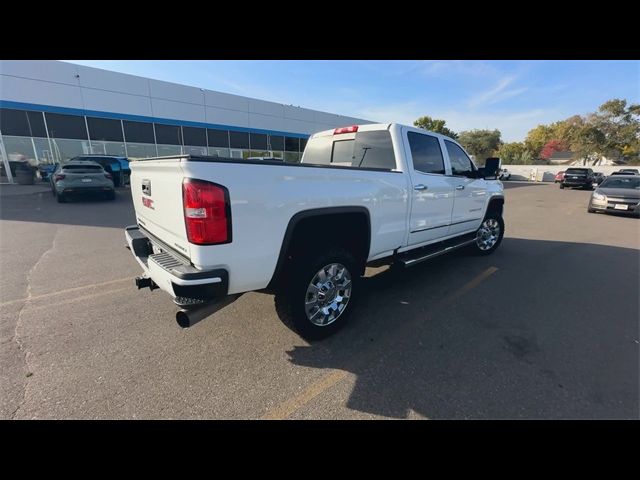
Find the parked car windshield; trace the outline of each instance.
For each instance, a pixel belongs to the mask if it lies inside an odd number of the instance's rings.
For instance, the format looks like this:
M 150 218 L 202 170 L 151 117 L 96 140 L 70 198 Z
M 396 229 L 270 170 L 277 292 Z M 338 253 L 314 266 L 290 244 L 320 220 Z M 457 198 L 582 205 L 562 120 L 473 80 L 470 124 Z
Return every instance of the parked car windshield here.
M 640 177 L 618 177 L 614 178 L 607 178 L 600 184 L 600 188 L 612 188 L 635 189 L 640 189 Z
M 571 168 L 573 169 L 568 169 L 566 172 L 566 174 L 585 174 L 589 171 L 587 169 L 579 168 Z

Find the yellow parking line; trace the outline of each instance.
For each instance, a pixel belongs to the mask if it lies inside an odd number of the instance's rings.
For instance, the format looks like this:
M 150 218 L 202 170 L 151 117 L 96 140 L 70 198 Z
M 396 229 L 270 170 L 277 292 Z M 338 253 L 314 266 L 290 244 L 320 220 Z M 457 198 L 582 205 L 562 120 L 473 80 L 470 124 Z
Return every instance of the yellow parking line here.
M 82 296 L 75 296 L 68 299 L 56 302 L 32 307 L 28 307 L 22 311 L 23 313 L 27 313 L 32 311 L 36 311 L 45 309 L 49 309 L 66 304 L 73 303 L 77 301 L 93 298 L 100 296 L 123 291 L 128 289 L 131 287 L 123 287 L 115 289 L 106 291 L 102 291 Z
M 81 286 L 40 295 L 18 299 L 0 303 L 0 307 L 2 307 L 21 302 L 35 300 L 73 292 L 91 288 L 96 287 L 100 287 L 120 282 L 127 281 L 131 281 L 132 277 L 123 278 L 99 283 Z
M 312 384 L 295 397 L 291 398 L 262 416 L 261 420 L 278 420 L 285 419 L 315 398 L 320 394 L 339 382 L 347 376 L 348 372 L 336 370 L 331 373 L 324 376 L 318 381 Z
M 289 416 L 307 404 L 316 397 L 342 380 L 348 375 L 348 372 L 340 370 L 334 370 L 309 386 L 299 394 L 287 400 L 278 406 L 269 411 L 260 418 L 264 420 L 280 420 L 288 418 Z M 474 289 L 483 281 L 499 269 L 494 266 L 488 268 L 470 281 L 440 302 L 437 305 L 445 305 Z M 397 331 L 394 337 L 397 336 L 422 318 L 419 318 L 414 321 L 405 324 L 403 328 Z

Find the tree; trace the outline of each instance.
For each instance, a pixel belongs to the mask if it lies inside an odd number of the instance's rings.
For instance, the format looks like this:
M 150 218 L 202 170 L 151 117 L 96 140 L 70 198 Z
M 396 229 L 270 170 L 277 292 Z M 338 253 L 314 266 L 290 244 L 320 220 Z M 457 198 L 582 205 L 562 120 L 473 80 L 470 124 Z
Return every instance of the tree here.
M 548 160 L 555 152 L 564 151 L 568 150 L 569 148 L 566 142 L 563 140 L 554 139 L 546 143 L 542 149 L 539 155 L 541 159 Z
M 446 121 L 439 119 L 434 119 L 428 116 L 423 116 L 414 121 L 414 126 L 430 131 L 448 136 L 454 139 L 458 139 L 458 135 L 453 131 L 446 127 Z
M 634 104 L 627 106 L 627 100 L 613 99 L 602 104 L 599 108 L 597 113 L 592 116 L 591 121 L 594 127 L 600 131 L 603 137 L 601 147 L 607 156 L 619 158 L 624 157 L 631 160 L 640 154 L 640 105 Z
M 519 165 L 532 164 L 534 156 L 532 152 L 521 142 L 514 142 L 510 143 L 504 143 L 498 148 L 497 155 L 501 160 L 502 164 L 514 164 Z
M 495 155 L 502 143 L 501 138 L 501 134 L 499 130 L 475 130 L 459 132 L 458 141 L 470 154 L 474 155 L 478 164 L 483 165 L 486 158 Z
M 528 132 L 527 136 L 524 142 L 526 147 L 537 157 L 545 144 L 555 137 L 554 128 L 550 125 L 539 125 Z

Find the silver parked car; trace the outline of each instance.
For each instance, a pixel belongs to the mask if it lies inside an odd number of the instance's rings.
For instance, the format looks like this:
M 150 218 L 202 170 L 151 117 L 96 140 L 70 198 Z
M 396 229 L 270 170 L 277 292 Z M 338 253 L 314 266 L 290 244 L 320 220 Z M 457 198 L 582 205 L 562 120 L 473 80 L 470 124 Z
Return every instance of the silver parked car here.
M 111 174 L 105 171 L 103 167 L 97 163 L 90 161 L 70 161 L 66 163 L 58 166 L 51 176 L 51 185 L 53 195 L 57 198 L 58 202 L 63 203 L 72 195 L 93 193 L 102 195 L 111 200 L 115 200 L 115 194 L 114 183 Z
M 612 175 L 604 180 L 596 189 L 591 196 L 588 207 L 588 212 L 592 213 L 599 212 L 613 212 L 629 214 L 640 216 L 640 176 L 632 175 Z

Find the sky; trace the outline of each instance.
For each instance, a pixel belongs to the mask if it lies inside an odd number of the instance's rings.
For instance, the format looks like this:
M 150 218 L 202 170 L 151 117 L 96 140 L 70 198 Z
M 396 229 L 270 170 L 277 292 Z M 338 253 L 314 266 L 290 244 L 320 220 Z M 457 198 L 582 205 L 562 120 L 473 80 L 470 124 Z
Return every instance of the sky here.
M 74 63 L 235 94 L 360 118 L 373 121 L 412 124 L 415 119 L 425 115 L 445 120 L 448 127 L 457 132 L 472 129 L 499 129 L 505 142 L 522 141 L 529 130 L 542 123 L 551 123 L 571 116 L 595 111 L 604 102 L 613 98 L 623 98 L 634 103 L 640 103 L 640 61 L 506 61 L 353 61 L 287 60 L 283 61 L 247 60 L 184 61 L 180 60 L 126 61 L 111 60 L 93 61 L 69 60 Z

